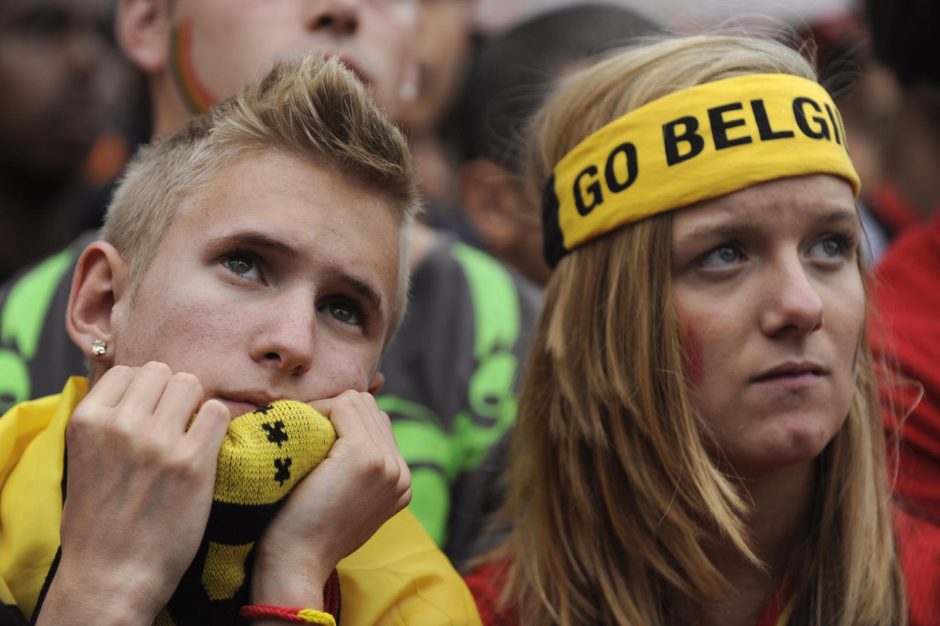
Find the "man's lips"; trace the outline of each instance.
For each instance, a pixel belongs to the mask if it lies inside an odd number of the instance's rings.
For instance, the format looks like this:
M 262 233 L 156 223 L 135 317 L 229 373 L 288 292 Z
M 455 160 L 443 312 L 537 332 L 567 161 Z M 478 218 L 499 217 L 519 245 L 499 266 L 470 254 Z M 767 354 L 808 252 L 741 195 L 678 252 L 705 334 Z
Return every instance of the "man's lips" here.
M 228 407 L 232 418 L 249 413 L 264 405 L 271 403 L 280 398 L 267 394 L 260 393 L 256 394 L 220 394 L 215 397 Z
M 233 419 L 240 416 L 254 411 L 258 405 L 254 405 L 249 403 L 237 402 L 222 398 L 218 398 L 229 410 L 231 418 Z

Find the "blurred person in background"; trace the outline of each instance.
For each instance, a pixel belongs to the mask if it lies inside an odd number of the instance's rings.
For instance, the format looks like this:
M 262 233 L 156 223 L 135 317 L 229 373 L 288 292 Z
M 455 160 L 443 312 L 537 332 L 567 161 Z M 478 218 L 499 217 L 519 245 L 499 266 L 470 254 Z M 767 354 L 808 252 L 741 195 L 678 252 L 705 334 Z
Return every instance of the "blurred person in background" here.
M 109 182 L 127 155 L 121 136 L 109 133 L 119 122 L 120 104 L 133 84 L 128 66 L 113 43 L 111 0 L 1 0 L 0 5 L 0 82 L 3 86 L 3 96 L 0 100 L 0 279 L 5 280 L 18 270 L 61 248 L 81 232 L 89 220 L 96 222 L 101 213 L 88 217 L 85 205 L 94 199 L 95 187 Z
M 888 185 L 885 180 L 886 156 L 897 114 L 900 97 L 897 83 L 890 70 L 875 58 L 869 33 L 861 17 L 847 11 L 838 12 L 810 22 L 807 28 L 798 34 L 801 39 L 810 41 L 815 50 L 821 83 L 830 90 L 841 113 L 847 137 L 847 147 L 863 184 L 859 203 L 860 213 L 870 248 L 871 261 L 876 262 L 884 252 L 893 234 L 889 219 L 878 214 L 873 207 L 880 207 Z
M 894 361 L 903 382 L 894 388 L 886 389 L 886 428 L 898 441 L 888 449 L 897 456 L 898 472 L 895 487 L 899 497 L 914 511 L 940 523 L 940 327 L 940 144 L 940 45 L 935 31 L 940 19 L 940 7 L 937 3 L 906 0 L 867 0 L 876 53 L 893 71 L 901 86 L 901 109 L 886 161 L 887 196 L 894 199 L 879 208 L 890 208 L 904 230 L 892 243 L 876 269 L 875 293 L 882 322 L 871 329 L 872 347 Z
M 410 507 L 437 543 L 447 550 L 449 537 L 469 534 L 452 527 L 466 519 L 476 528 L 475 491 L 468 492 L 468 481 L 490 449 L 515 419 L 515 377 L 537 305 L 537 295 L 494 259 L 420 224 L 414 226 L 409 258 L 412 277 L 410 306 L 398 334 L 385 354 L 382 367 L 385 381 L 376 401 L 391 417 L 396 440 L 412 471 L 413 497 Z M 155 135 L 170 132 L 248 82 L 264 75 L 275 61 L 320 52 L 336 56 L 367 85 L 380 107 L 397 121 L 417 92 L 418 65 L 415 58 L 419 0 L 316 0 L 120 0 L 115 25 L 124 54 L 147 76 Z M 92 232 L 14 283 L 0 288 L 0 406 L 58 392 L 67 376 L 84 372 L 83 355 L 69 340 L 62 327 L 75 257 L 96 234 Z M 452 507 L 465 502 L 464 515 L 452 516 Z
M 935 29 L 940 19 L 940 8 L 935 1 L 907 0 L 892 2 L 872 0 L 866 3 L 868 22 L 876 57 L 891 71 L 899 86 L 900 96 L 896 117 L 883 158 L 885 166 L 883 185 L 872 196 L 872 208 L 893 238 L 907 227 L 930 218 L 940 207 L 940 115 L 940 63 Z
M 416 96 L 405 104 L 398 118 L 408 134 L 427 208 L 415 230 L 416 245 L 425 249 L 412 257 L 412 300 L 406 320 L 383 362 L 387 385 L 377 401 L 391 415 L 397 440 L 412 469 L 415 497 L 411 507 L 458 567 L 477 554 L 495 489 L 494 477 L 502 473 L 504 460 L 497 444 L 515 420 L 516 381 L 539 302 L 538 291 L 522 277 L 485 252 L 466 244 L 454 212 L 458 125 L 454 113 L 476 41 L 473 30 L 478 0 L 421 0 L 418 33 L 414 43 L 419 65 Z
M 657 30 L 653 23 L 629 9 L 610 5 L 579 4 L 533 16 L 483 43 L 471 71 L 454 118 L 464 162 L 460 171 L 460 223 L 471 226 L 470 240 L 484 248 L 540 289 L 548 277 L 549 269 L 542 258 L 541 227 L 533 215 L 538 200 L 528 192 L 521 178 L 521 149 L 523 128 L 554 81 L 605 51 L 629 43 L 635 36 Z M 501 480 L 506 461 L 508 433 L 492 450 L 471 477 L 474 499 L 465 501 L 451 515 L 461 523 L 452 525 L 461 535 L 454 535 L 450 555 L 459 565 L 498 542 L 503 531 L 485 526 L 502 503 L 503 492 Z
M 555 9 L 532 17 L 485 42 L 471 70 L 462 99 L 458 115 L 463 163 L 460 169 L 460 206 L 464 217 L 484 248 L 540 287 L 548 281 L 549 269 L 543 258 L 541 226 L 533 209 L 540 201 L 530 193 L 522 177 L 523 134 L 526 124 L 556 81 L 606 52 L 631 43 L 636 37 L 661 32 L 661 28 L 637 12 L 621 6 L 588 3 Z
M 425 219 L 430 224 L 447 228 L 454 227 L 455 175 L 457 164 L 454 136 L 456 130 L 452 113 L 459 95 L 477 39 L 474 33 L 474 20 L 478 6 L 478 0 L 420 0 L 421 7 L 417 40 L 415 46 L 418 58 L 417 96 L 406 104 L 399 120 L 407 130 L 417 164 L 427 212 Z

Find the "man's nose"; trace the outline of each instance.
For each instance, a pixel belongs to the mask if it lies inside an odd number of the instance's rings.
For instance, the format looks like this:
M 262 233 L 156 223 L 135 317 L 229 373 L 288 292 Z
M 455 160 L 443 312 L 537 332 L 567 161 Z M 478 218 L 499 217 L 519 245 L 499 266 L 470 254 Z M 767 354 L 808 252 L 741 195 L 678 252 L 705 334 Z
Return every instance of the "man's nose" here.
M 311 368 L 314 354 L 317 332 L 317 320 L 312 297 L 300 295 L 279 298 L 276 305 L 269 307 L 264 324 L 260 328 L 252 346 L 252 357 L 256 362 L 292 375 L 303 374 Z
M 338 36 L 347 36 L 353 34 L 358 29 L 360 4 L 364 0 L 313 0 L 308 3 L 308 11 L 306 19 L 307 29 L 313 32 L 326 32 Z
M 797 254 L 775 262 L 764 279 L 763 288 L 765 292 L 761 321 L 761 329 L 768 337 L 789 333 L 799 336 L 808 334 L 821 328 L 823 324 L 823 301 L 819 290 L 807 268 Z

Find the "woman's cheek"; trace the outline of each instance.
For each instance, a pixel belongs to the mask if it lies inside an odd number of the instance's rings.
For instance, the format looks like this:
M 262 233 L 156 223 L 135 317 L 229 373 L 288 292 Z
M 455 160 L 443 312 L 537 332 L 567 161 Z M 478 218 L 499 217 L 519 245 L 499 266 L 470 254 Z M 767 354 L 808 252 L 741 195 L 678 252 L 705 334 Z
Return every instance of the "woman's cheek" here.
M 690 326 L 686 330 L 685 353 L 685 360 L 686 372 L 688 379 L 693 387 L 700 387 L 703 382 L 704 374 L 704 360 L 702 340 L 695 328 Z

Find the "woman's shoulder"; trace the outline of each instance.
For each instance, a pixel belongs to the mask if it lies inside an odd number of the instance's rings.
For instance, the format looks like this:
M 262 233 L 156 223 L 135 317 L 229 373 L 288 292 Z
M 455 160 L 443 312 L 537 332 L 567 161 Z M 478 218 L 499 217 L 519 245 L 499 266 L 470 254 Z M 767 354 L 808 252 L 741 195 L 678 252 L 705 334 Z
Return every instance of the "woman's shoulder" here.
M 910 626 L 933 624 L 940 613 L 940 528 L 928 521 L 917 517 L 897 507 L 894 512 L 894 520 L 899 554 L 906 582 L 908 602 L 910 607 Z
M 510 559 L 491 559 L 471 569 L 469 573 L 465 574 L 464 579 L 472 594 L 476 603 L 483 626 L 515 626 L 519 623 L 518 614 L 515 606 L 504 606 L 501 601 L 501 596 L 507 582 L 510 563 Z
M 935 566 L 940 567 L 940 560 L 936 560 L 940 555 L 940 527 L 934 523 L 902 508 L 896 506 L 893 511 L 895 532 L 899 546 L 899 551 L 903 559 L 911 558 L 911 562 L 925 566 L 932 561 Z

